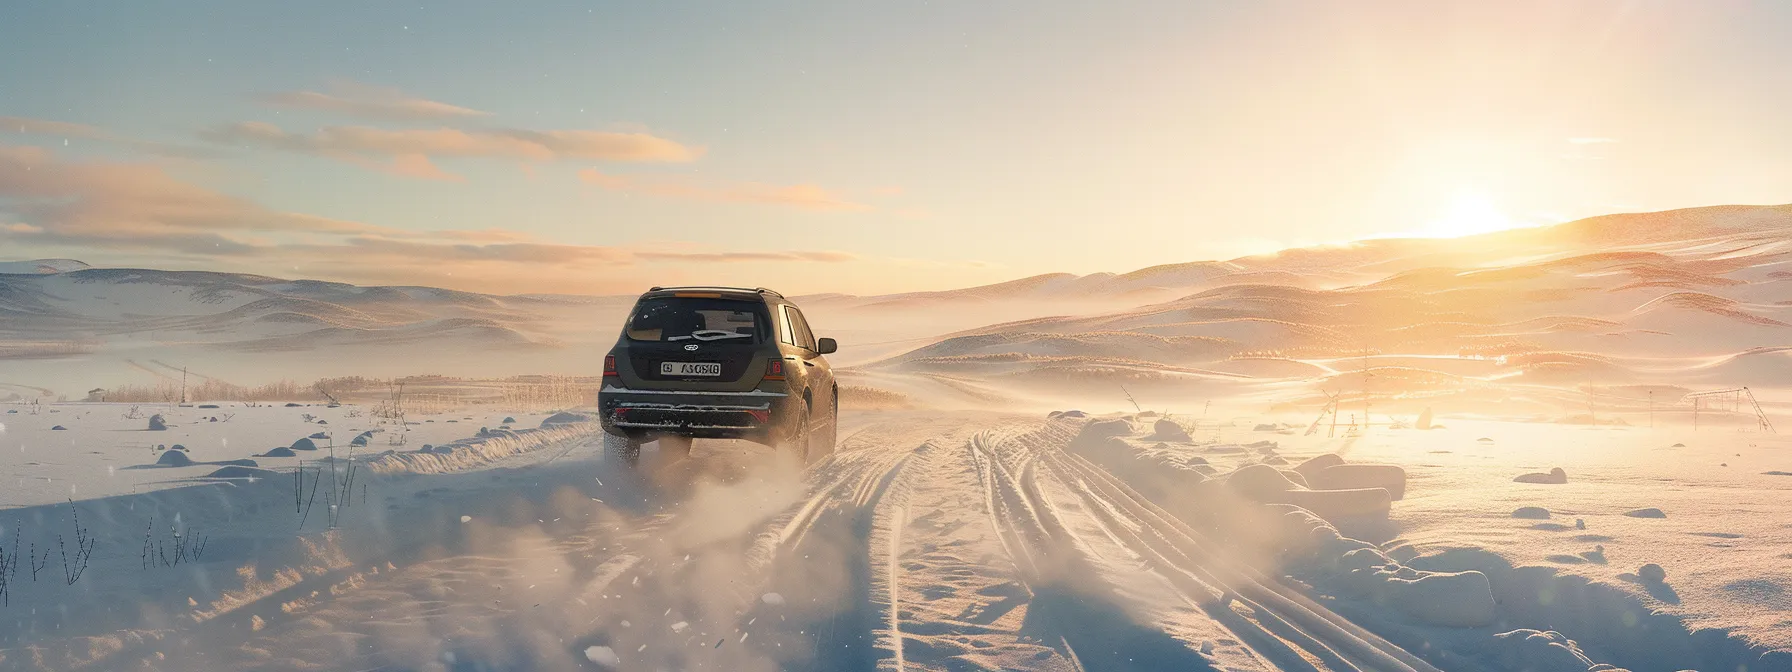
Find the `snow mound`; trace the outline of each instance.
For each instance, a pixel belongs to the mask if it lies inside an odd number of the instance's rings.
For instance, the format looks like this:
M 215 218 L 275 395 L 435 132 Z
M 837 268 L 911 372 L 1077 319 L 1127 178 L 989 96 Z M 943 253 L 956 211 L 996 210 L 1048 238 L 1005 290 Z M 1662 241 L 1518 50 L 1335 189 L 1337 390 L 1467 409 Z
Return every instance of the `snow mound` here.
M 285 447 L 276 447 L 259 456 L 260 457 L 293 457 L 297 455 L 291 448 Z
M 1304 477 L 1308 487 L 1318 490 L 1342 490 L 1380 488 L 1387 491 L 1391 500 L 1400 500 L 1404 498 L 1407 476 L 1404 468 L 1396 465 L 1344 463 L 1342 458 L 1334 454 L 1326 454 L 1310 459 L 1293 469 Z
M 1266 504 L 1284 504 L 1298 506 L 1311 512 L 1326 520 L 1335 522 L 1349 519 L 1386 517 L 1391 507 L 1392 497 L 1386 488 L 1309 489 L 1296 483 L 1280 470 L 1270 465 L 1255 464 L 1242 467 L 1225 478 L 1227 487 L 1244 498 Z
M 554 414 L 541 421 L 540 427 L 545 428 L 555 425 L 588 422 L 592 420 L 590 416 L 583 414 L 562 411 Z
M 1545 508 L 1533 506 L 1526 506 L 1515 509 L 1511 515 L 1514 518 L 1524 519 L 1545 520 L 1551 517 L 1550 512 Z
M 1273 514 L 1278 514 L 1284 556 L 1308 569 L 1326 586 L 1350 597 L 1393 606 L 1408 619 L 1423 625 L 1460 628 L 1482 627 L 1494 623 L 1499 615 L 1488 577 L 1480 571 L 1432 572 L 1405 566 L 1367 542 L 1345 537 L 1333 526 L 1314 513 L 1299 506 L 1274 504 L 1264 507 Z
M 293 451 L 315 451 L 318 449 L 315 443 L 310 437 L 297 439 L 289 448 Z
M 1165 441 L 1188 442 L 1192 440 L 1186 431 L 1180 424 L 1168 419 L 1159 419 L 1153 424 L 1154 432 L 1149 440 Z
M 195 463 L 184 451 L 167 450 L 156 461 L 157 465 L 174 467 L 189 466 Z
M 220 468 L 208 474 L 206 478 L 272 478 L 280 474 L 278 472 L 267 469 L 262 469 L 249 466 L 237 466 L 233 465 Z
M 1595 663 L 1582 651 L 1577 643 L 1559 632 L 1519 629 L 1495 635 L 1493 646 L 1496 650 L 1494 655 L 1501 669 L 1535 672 L 1587 672 Z
M 1226 477 L 1226 485 L 1234 491 L 1252 500 L 1267 502 L 1282 498 L 1286 493 L 1299 487 L 1276 468 L 1266 465 L 1258 464 L 1244 466 Z
M 150 431 L 165 431 L 167 427 L 165 420 L 161 414 L 151 415 L 148 421 L 147 428 Z
M 410 473 L 415 474 L 449 473 L 470 470 L 510 456 L 557 446 L 575 445 L 601 435 L 603 431 L 595 422 L 560 424 L 538 429 L 523 430 L 503 436 L 469 438 L 434 446 L 430 452 L 387 452 L 376 459 L 367 462 L 366 466 L 378 474 Z
M 1650 507 L 1636 509 L 1624 512 L 1622 515 L 1635 518 L 1664 519 L 1668 517 L 1661 509 Z
M 1103 445 L 1107 439 L 1115 437 L 1133 436 L 1137 431 L 1136 427 L 1129 421 L 1122 419 L 1109 419 L 1105 420 L 1093 420 L 1086 423 L 1071 443 L 1071 449 L 1095 447 Z

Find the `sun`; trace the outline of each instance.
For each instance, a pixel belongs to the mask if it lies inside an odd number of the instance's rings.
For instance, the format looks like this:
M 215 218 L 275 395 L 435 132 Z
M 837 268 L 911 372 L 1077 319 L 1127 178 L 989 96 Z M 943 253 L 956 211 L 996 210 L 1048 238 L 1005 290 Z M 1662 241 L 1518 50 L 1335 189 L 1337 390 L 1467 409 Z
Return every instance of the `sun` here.
M 1424 237 L 1451 238 L 1469 236 L 1525 226 L 1504 214 L 1484 194 L 1473 190 L 1461 190 L 1456 193 L 1443 215 L 1432 221 L 1419 234 Z

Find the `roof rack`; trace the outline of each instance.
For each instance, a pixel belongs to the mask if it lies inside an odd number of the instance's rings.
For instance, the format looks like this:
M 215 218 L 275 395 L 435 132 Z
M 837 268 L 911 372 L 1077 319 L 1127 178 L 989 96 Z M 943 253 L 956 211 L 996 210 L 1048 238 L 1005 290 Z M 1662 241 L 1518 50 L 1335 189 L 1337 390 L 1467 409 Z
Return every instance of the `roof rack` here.
M 784 298 L 781 293 L 763 287 L 751 288 L 716 286 L 654 286 L 649 289 L 650 292 L 667 291 L 684 291 L 695 290 L 744 292 L 768 295 L 780 298 Z

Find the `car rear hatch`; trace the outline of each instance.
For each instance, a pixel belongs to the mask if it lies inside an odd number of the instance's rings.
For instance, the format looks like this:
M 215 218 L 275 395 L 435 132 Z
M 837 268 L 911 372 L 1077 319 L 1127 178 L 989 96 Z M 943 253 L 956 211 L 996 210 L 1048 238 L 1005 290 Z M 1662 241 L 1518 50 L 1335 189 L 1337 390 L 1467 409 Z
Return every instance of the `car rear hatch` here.
M 627 388 L 643 390 L 722 391 L 746 391 L 756 389 L 763 379 L 772 333 L 769 313 L 763 300 L 712 293 L 683 293 L 661 297 L 650 295 L 638 302 L 627 323 L 617 369 Z

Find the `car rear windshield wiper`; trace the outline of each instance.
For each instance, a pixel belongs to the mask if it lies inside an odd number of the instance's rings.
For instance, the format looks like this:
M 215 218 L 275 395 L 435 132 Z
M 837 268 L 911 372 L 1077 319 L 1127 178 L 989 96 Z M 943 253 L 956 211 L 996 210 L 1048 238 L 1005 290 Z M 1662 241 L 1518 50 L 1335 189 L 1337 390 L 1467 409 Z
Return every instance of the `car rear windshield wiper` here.
M 711 341 L 735 338 L 752 338 L 754 334 L 745 334 L 736 332 L 719 330 L 700 330 L 684 336 L 671 336 L 666 338 L 667 341 L 674 341 L 690 339 L 695 339 L 701 341 Z

